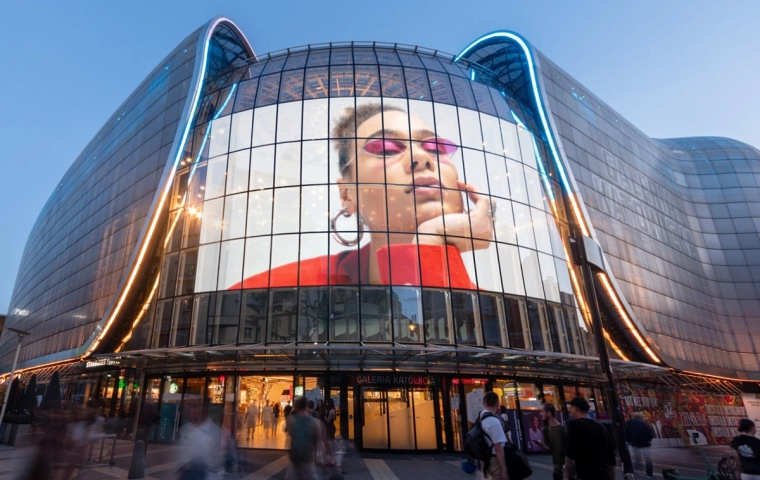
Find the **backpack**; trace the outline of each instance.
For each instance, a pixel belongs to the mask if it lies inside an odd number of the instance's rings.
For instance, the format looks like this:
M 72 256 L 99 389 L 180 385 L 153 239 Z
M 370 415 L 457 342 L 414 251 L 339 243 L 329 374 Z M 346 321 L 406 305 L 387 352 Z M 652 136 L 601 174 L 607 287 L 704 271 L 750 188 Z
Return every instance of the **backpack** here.
M 464 450 L 475 459 L 485 461 L 490 460 L 492 453 L 492 449 L 493 443 L 488 435 L 483 428 L 481 422 L 483 418 L 494 417 L 501 419 L 487 411 L 481 418 L 480 414 L 471 428 L 466 432 L 464 440 Z
M 312 424 L 313 418 L 303 415 L 292 415 L 289 417 L 292 424 L 290 431 L 291 440 L 290 453 L 290 457 L 293 463 L 297 464 L 306 462 L 313 458 L 314 452 L 314 436 L 313 432 L 314 428 Z

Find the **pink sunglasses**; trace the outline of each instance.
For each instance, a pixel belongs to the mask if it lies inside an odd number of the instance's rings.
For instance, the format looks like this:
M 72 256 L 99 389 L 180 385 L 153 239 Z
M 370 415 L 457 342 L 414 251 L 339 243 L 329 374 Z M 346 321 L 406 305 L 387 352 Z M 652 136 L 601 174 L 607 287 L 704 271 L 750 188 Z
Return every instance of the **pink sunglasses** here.
M 370 155 L 378 157 L 392 157 L 404 154 L 409 147 L 409 142 L 400 140 L 378 138 L 380 139 L 372 139 L 368 141 L 361 147 L 364 152 Z M 438 155 L 450 156 L 456 152 L 457 148 L 451 141 L 437 137 L 432 137 L 413 142 L 420 144 L 421 149 L 428 153 Z

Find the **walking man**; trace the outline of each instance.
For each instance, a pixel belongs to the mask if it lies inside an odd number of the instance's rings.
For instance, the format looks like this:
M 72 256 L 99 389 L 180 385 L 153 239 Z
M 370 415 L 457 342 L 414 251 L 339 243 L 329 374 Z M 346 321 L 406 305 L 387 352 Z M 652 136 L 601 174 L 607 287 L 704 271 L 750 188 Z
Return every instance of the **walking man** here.
M 566 455 L 564 475 L 565 479 L 575 477 L 579 480 L 615 480 L 615 456 L 613 440 L 605 427 L 589 417 L 590 405 L 583 397 L 575 397 L 570 401 L 569 411 L 573 419 L 567 424 L 567 436 Z
M 645 468 L 646 478 L 653 478 L 653 464 L 651 454 L 651 443 L 654 436 L 652 427 L 645 422 L 643 413 L 636 411 L 626 425 L 626 437 L 633 450 L 636 471 L 641 471 L 641 462 L 642 456 L 645 461 Z
M 566 442 L 567 428 L 556 419 L 556 409 L 554 405 L 550 403 L 545 403 L 542 408 L 541 414 L 544 421 L 549 424 L 543 428 L 543 436 L 545 443 L 541 441 L 537 442 L 540 447 L 552 454 L 553 468 L 553 480 L 562 480 L 565 461 Z
M 315 480 L 315 459 L 316 447 L 320 437 L 320 427 L 317 420 L 308 413 L 307 398 L 300 396 L 295 399 L 292 413 L 286 419 L 286 431 L 291 437 L 290 455 L 291 465 L 287 476 L 288 480 Z
M 494 392 L 487 392 L 483 398 L 482 405 L 484 410 L 480 412 L 480 419 L 482 428 L 488 437 L 492 446 L 492 456 L 489 463 L 487 461 L 484 469 L 485 478 L 489 480 L 509 480 L 505 457 L 504 448 L 507 441 L 504 424 L 500 417 L 499 395 Z

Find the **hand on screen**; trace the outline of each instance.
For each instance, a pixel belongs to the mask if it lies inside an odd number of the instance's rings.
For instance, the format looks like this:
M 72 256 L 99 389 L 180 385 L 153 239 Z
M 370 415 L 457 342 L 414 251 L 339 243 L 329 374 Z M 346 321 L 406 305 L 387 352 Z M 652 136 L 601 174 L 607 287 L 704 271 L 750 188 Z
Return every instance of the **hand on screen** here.
M 458 180 L 457 184 L 460 190 L 466 191 L 470 199 L 476 206 L 468 212 L 443 215 L 424 222 L 419 225 L 418 232 L 430 235 L 420 236 L 420 243 L 431 243 L 447 234 L 446 242 L 456 246 L 461 251 L 477 250 L 488 248 L 489 241 L 493 240 L 493 224 L 494 220 L 493 213 L 494 206 L 490 202 L 489 197 L 475 193 L 475 187 Z

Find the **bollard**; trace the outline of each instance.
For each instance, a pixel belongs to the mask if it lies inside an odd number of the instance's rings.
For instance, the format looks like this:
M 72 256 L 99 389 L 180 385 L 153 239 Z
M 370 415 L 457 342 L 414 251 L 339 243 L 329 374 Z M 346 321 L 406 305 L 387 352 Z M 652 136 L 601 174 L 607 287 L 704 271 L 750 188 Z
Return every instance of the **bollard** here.
M 130 480 L 144 479 L 145 475 L 145 444 L 143 440 L 139 440 L 135 442 L 134 449 L 127 478 Z

